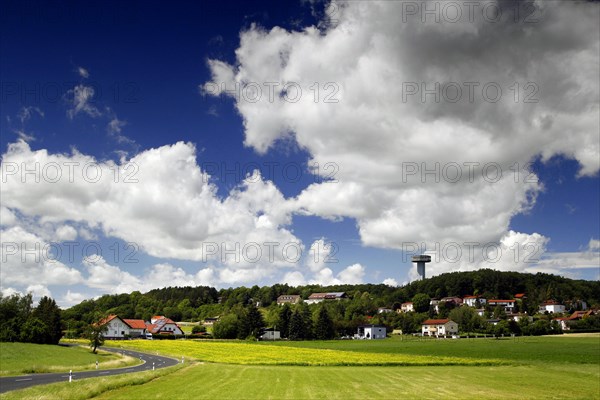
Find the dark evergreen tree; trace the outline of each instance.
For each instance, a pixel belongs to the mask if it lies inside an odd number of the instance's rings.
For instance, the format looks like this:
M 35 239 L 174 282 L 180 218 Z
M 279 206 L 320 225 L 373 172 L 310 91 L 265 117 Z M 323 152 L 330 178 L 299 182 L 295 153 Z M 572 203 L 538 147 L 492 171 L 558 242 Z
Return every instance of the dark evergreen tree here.
M 292 314 L 292 311 L 289 304 L 285 303 L 280 309 L 278 315 L 278 327 L 280 331 L 283 338 L 287 338 L 289 334 L 290 326 L 290 322 Z
M 289 331 L 288 338 L 291 340 L 302 340 L 306 338 L 305 330 L 305 326 L 304 319 L 298 307 L 293 312 L 290 319 Z
M 37 343 L 54 344 L 58 344 L 62 336 L 61 319 L 61 312 L 54 299 L 44 296 L 40 301 L 38 305 L 34 310 L 32 314 L 34 318 L 36 318 L 43 322 L 46 328 L 46 331 L 41 340 Z
M 333 339 L 335 336 L 334 324 L 329 315 L 325 306 L 321 305 L 318 312 L 317 319 L 315 324 L 314 335 L 315 339 L 322 340 L 326 340 Z

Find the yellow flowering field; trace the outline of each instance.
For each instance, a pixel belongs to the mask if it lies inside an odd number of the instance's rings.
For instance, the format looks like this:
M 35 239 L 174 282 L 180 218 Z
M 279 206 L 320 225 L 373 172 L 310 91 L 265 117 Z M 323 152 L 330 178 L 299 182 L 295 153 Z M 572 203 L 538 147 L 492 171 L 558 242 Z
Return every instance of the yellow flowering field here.
M 169 355 L 178 358 L 184 357 L 200 361 L 231 364 L 258 365 L 311 365 L 315 366 L 372 365 L 408 366 L 431 365 L 502 365 L 508 362 L 495 359 L 472 359 L 468 358 L 381 353 L 375 353 L 307 348 L 300 348 L 238 342 L 180 340 L 134 340 L 132 341 L 106 341 L 105 345 L 111 347 L 124 347 L 147 352 L 157 352 L 162 355 Z

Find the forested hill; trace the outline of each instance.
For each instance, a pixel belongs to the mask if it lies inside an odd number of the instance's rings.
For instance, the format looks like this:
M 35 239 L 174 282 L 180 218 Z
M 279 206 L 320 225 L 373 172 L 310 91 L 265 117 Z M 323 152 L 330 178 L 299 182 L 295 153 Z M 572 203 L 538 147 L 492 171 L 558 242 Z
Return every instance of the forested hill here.
M 551 299 L 566 303 L 573 300 L 584 300 L 591 306 L 600 306 L 600 281 L 574 280 L 548 274 L 532 274 L 481 269 L 477 271 L 448 273 L 421 281 L 417 281 L 402 287 L 392 287 L 381 284 L 337 285 L 324 287 L 316 285 L 293 287 L 283 284 L 262 287 L 254 286 L 250 288 L 243 287 L 218 290 L 210 287 L 171 287 L 153 290 L 144 294 L 137 291 L 129 294 L 105 295 L 95 300 L 87 300 L 64 311 L 62 319 L 89 323 L 99 314 L 115 313 L 125 318 L 137 318 L 149 320 L 152 315 L 164 315 L 178 321 L 185 320 L 198 320 L 224 313 L 237 304 L 246 304 L 252 301 L 259 302 L 261 306 L 268 307 L 275 304 L 277 297 L 282 294 L 300 294 L 305 300 L 312 292 L 327 292 L 344 291 L 352 298 L 360 297 L 364 299 L 368 298 L 374 309 L 378 307 L 391 307 L 412 299 L 415 294 L 424 293 L 432 298 L 478 294 L 488 298 L 512 299 L 516 293 L 526 293 L 529 309 L 535 309 L 540 302 Z

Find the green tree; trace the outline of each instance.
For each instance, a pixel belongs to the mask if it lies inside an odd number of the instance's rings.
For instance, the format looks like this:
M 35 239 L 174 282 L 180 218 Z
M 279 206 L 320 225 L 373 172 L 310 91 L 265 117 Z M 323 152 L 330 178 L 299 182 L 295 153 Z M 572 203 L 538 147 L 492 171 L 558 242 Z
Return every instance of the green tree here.
M 105 324 L 101 325 L 97 322 L 89 325 L 87 331 L 86 335 L 89 341 L 89 345 L 92 349 L 92 353 L 97 353 L 97 348 L 104 344 L 104 335 L 109 327 Z
M 248 337 L 257 338 L 259 337 L 262 330 L 265 326 L 264 320 L 262 314 L 253 302 L 252 304 L 248 305 L 245 311 L 245 320 L 243 321 L 245 337 L 243 337 L 244 339 Z M 239 338 L 239 332 L 238 335 Z
M 326 340 L 333 339 L 335 335 L 334 325 L 326 309 L 325 305 L 321 305 L 319 309 L 315 326 L 314 333 L 315 331 L 314 337 L 319 340 Z
M 204 325 L 198 324 L 200 325 L 194 325 L 192 329 L 192 334 L 197 334 L 204 333 L 206 332 L 206 328 Z
M 417 293 L 412 299 L 413 307 L 415 312 L 420 313 L 426 312 L 429 310 L 430 300 L 429 296 L 427 294 L 421 293 Z
M 44 344 L 47 337 L 48 328 L 44 322 L 38 318 L 31 316 L 22 327 L 20 333 L 20 341 L 23 342 L 33 343 Z
M 38 319 L 44 323 L 46 330 L 43 337 L 39 343 L 50 344 L 58 344 L 62 336 L 61 317 L 61 311 L 54 300 L 46 296 L 43 296 L 38 305 L 34 310 L 32 314 L 33 317 Z
M 474 309 L 470 307 L 465 306 L 459 307 L 452 310 L 449 315 L 450 319 L 455 322 L 459 325 L 459 329 L 463 332 L 472 332 L 474 329 L 474 322 L 476 318 L 476 313 Z
M 220 318 L 218 322 L 214 324 L 213 329 L 213 336 L 218 339 L 235 339 L 238 335 L 239 320 L 237 314 L 231 313 L 233 314 L 228 314 Z
M 306 338 L 305 326 L 304 319 L 301 312 L 297 307 L 292 314 L 290 320 L 289 332 L 288 337 L 291 340 L 301 340 Z
M 281 333 L 281 336 L 287 338 L 289 334 L 290 322 L 292 314 L 291 308 L 290 308 L 289 304 L 285 303 L 279 311 L 278 320 L 278 327 Z

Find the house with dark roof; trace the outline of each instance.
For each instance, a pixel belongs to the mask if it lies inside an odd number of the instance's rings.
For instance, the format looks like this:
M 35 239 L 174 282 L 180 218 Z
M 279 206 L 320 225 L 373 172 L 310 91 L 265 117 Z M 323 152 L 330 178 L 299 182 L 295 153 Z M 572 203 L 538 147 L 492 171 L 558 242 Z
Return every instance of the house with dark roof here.
M 382 325 L 369 325 L 362 325 L 357 328 L 357 333 L 354 338 L 361 339 L 371 340 L 376 339 L 385 339 L 387 334 L 387 328 Z
M 427 319 L 422 324 L 422 336 L 442 336 L 458 334 L 458 324 L 450 319 Z
M 486 304 L 487 300 L 481 296 L 475 295 L 471 295 L 467 296 L 464 296 L 463 301 L 463 305 L 466 305 L 472 307 L 478 307 L 477 303 L 479 306 L 480 307 Z
M 309 304 L 319 303 L 325 300 L 338 300 L 347 299 L 348 297 L 345 292 L 331 292 L 327 293 L 312 293 L 305 302 Z

